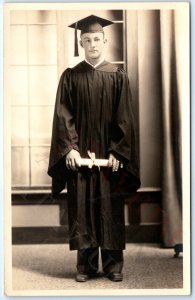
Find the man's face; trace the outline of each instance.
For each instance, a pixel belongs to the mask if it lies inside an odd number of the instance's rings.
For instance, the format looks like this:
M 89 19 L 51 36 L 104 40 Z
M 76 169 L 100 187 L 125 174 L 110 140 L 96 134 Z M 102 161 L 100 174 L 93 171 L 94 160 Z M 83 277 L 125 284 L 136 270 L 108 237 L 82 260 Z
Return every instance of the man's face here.
M 81 46 L 84 48 L 85 54 L 86 59 L 97 59 L 101 57 L 106 40 L 104 39 L 104 35 L 102 32 L 98 32 L 96 33 L 84 33 L 81 37 Z

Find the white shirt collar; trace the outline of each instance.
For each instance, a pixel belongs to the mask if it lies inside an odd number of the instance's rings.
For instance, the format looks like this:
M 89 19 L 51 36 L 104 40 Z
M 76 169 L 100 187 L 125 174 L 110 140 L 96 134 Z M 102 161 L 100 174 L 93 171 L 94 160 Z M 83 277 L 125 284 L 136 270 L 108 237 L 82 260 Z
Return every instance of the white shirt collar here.
M 104 60 L 104 58 L 95 65 L 92 64 L 85 59 L 86 62 L 94 68 L 95 68 L 101 64 Z

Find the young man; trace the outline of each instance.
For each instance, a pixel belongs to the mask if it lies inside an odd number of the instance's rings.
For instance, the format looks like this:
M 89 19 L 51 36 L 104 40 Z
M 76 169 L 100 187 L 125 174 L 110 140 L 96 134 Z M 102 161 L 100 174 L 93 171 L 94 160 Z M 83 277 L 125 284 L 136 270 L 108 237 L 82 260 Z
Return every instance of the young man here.
M 140 185 L 138 170 L 138 161 L 137 157 L 131 95 L 129 82 L 125 71 L 104 60 L 104 47 L 106 43 L 103 27 L 111 25 L 111 21 L 92 15 L 69 26 L 81 30 L 81 38 L 80 43 L 84 50 L 86 59 L 73 68 L 69 68 L 64 71 L 60 80 L 57 93 L 53 124 L 52 140 L 48 173 L 52 178 L 52 189 L 54 195 L 58 193 L 67 185 L 70 250 L 77 250 L 77 269 L 76 280 L 80 282 L 88 280 L 92 276 L 96 276 L 98 269 L 98 258 L 100 246 L 103 271 L 111 281 L 122 281 L 123 251 L 125 247 L 124 200 L 125 193 L 137 190 Z M 95 154 L 96 158 L 108 159 L 108 167 L 101 168 L 95 167 L 91 168 L 80 166 L 81 158 L 87 158 L 89 151 Z

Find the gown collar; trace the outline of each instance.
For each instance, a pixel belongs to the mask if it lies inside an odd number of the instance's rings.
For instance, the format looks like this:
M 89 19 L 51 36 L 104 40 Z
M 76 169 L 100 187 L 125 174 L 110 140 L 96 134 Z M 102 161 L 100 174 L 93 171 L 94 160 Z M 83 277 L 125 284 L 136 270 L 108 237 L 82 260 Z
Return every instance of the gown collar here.
M 91 67 L 95 68 L 102 64 L 103 63 L 105 59 L 104 58 L 95 65 L 93 65 L 85 59 L 85 62 L 91 66 Z

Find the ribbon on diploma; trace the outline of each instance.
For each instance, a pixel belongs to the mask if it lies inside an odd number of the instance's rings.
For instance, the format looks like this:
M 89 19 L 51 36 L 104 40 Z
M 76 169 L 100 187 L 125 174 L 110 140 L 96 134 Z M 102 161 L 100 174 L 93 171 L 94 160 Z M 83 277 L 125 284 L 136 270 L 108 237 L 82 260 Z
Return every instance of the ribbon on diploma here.
M 88 168 L 92 168 L 94 166 L 98 167 L 100 170 L 100 167 L 108 167 L 108 159 L 96 159 L 95 154 L 96 153 L 90 152 L 88 149 L 88 154 L 90 158 L 81 158 L 80 161 L 80 165 L 83 166 L 87 166 Z M 120 164 L 120 168 L 123 168 L 123 164 L 121 162 Z

